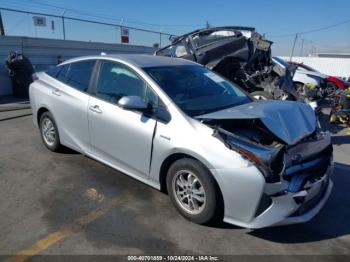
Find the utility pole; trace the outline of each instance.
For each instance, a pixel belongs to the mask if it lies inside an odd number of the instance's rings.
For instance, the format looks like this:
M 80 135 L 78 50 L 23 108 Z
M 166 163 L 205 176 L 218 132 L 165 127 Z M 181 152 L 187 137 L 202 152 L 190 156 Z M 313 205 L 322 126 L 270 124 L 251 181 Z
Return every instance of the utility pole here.
M 301 47 L 300 54 L 301 58 L 303 56 L 303 52 L 304 42 L 305 39 L 303 37 Z
M 66 9 L 65 9 L 62 14 L 61 16 L 62 20 L 62 24 L 63 34 L 63 39 L 66 40 L 65 24 L 64 15 L 66 11 Z
M 159 34 L 160 32 L 159 44 L 159 48 L 161 48 L 162 44 L 162 36 L 163 26 L 162 28 L 161 26 L 160 30 Z
M 207 29 L 210 28 L 210 25 L 208 21 L 206 21 L 206 27 Z
M 310 41 L 311 46 L 310 51 L 310 55 L 313 56 L 313 55 L 316 51 L 316 46 L 314 42 L 315 41 Z
M 298 36 L 298 34 L 296 34 L 295 37 L 292 49 L 290 57 L 290 59 L 288 60 L 292 61 L 292 59 L 294 52 L 295 47 Z
M 3 36 L 5 35 L 5 33 L 2 19 L 1 10 L 0 13 L 0 35 Z

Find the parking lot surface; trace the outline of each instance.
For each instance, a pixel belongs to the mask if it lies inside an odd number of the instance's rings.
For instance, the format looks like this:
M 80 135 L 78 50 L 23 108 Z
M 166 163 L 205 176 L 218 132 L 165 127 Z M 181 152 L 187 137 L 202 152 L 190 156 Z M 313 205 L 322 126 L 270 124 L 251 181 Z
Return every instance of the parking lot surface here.
M 204 254 L 223 255 L 227 254 L 294 255 L 350 254 L 350 168 L 349 164 L 350 140 L 343 129 L 334 139 L 335 158 L 336 166 L 333 176 L 334 188 L 332 195 L 321 212 L 310 222 L 303 224 L 262 229 L 253 231 L 225 224 L 220 224 L 213 226 L 203 226 L 194 224 L 181 217 L 172 205 L 168 196 L 102 164 L 80 154 L 69 150 L 63 153 L 52 153 L 46 149 L 40 139 L 39 133 L 32 123 L 31 115 L 0 121 L 0 215 L 0 255 L 11 256 L 17 254 L 95 255 L 140 254 Z

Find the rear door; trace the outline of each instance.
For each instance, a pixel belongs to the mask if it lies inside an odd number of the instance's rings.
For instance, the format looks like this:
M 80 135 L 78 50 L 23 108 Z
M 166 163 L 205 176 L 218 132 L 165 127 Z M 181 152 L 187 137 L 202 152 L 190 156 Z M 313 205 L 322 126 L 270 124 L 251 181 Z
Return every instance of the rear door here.
M 156 104 L 158 98 L 141 77 L 133 70 L 125 65 L 110 61 L 103 61 L 101 64 L 94 92 L 89 101 L 89 106 L 88 115 L 92 149 L 92 154 L 102 160 L 114 166 L 120 170 L 141 177 L 147 177 L 149 173 L 150 162 L 152 146 L 152 142 L 156 124 L 156 120 L 138 111 L 134 111 L 126 110 L 118 106 L 118 100 L 124 96 L 139 96 L 144 99 L 149 103 Z
M 79 151 L 88 152 L 90 151 L 90 143 L 87 114 L 88 104 L 90 96 L 88 92 L 94 67 L 96 63 L 96 60 L 86 60 L 63 65 L 60 70 L 57 70 L 51 74 L 48 72 L 51 76 L 57 79 L 58 83 L 55 84 L 51 94 L 53 103 L 52 110 L 59 129 L 60 138 L 63 144 L 73 148 Z

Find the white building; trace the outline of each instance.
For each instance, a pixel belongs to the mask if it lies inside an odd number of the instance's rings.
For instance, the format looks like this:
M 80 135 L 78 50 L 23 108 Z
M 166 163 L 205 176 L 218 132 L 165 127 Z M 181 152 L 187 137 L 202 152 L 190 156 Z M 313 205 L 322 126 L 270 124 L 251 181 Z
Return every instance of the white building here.
M 292 60 L 293 62 L 302 63 L 311 67 L 327 75 L 340 77 L 346 79 L 350 78 L 350 57 L 348 58 L 332 57 L 323 57 L 310 56 L 306 57 L 293 57 Z M 289 57 L 283 56 L 281 58 L 285 59 L 285 60 L 289 61 Z

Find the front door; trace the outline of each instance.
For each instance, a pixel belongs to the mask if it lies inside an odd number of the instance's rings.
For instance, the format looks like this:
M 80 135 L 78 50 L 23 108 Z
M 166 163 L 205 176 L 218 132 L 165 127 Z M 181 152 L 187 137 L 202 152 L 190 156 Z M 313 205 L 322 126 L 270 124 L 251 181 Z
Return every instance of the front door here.
M 90 97 L 88 114 L 90 137 L 92 149 L 92 154 L 104 161 L 127 173 L 135 174 L 141 177 L 147 177 L 149 172 L 153 135 L 157 121 L 143 114 L 142 112 L 126 110 L 118 106 L 119 99 L 124 96 L 140 96 L 146 100 L 149 99 L 149 88 L 142 78 L 131 69 L 125 65 L 109 61 L 103 61 L 100 68 L 99 76 L 93 96 Z

